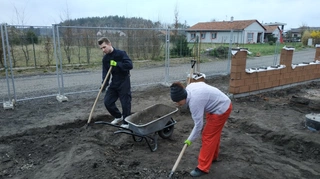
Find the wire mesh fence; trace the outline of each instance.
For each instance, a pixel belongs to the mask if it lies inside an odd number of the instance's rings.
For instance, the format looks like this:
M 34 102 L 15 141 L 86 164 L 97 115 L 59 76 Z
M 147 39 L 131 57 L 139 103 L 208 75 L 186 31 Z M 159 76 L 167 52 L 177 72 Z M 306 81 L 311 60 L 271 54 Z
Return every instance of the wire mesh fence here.
M 191 68 L 190 61 L 195 59 L 197 62 L 194 71 L 204 73 L 207 77 L 224 74 L 229 74 L 230 59 L 213 57 L 211 51 L 213 48 L 217 48 L 217 44 L 205 44 L 201 42 L 201 38 L 197 37 L 190 41 L 187 41 L 188 32 L 185 30 L 153 28 L 127 28 L 95 27 L 65 26 L 53 25 L 48 27 L 24 26 L 13 26 L 1 24 L 0 97 L 4 102 L 13 100 L 17 101 L 61 95 L 67 95 L 75 93 L 98 91 L 102 81 L 102 61 L 103 53 L 97 44 L 97 40 L 104 36 L 109 38 L 114 48 L 126 51 L 133 62 L 133 68 L 131 71 L 131 81 L 133 89 L 138 89 L 144 86 L 159 84 L 168 84 L 174 81 L 186 80 Z M 275 54 L 269 58 L 251 59 L 247 59 L 247 68 L 254 67 L 274 65 L 275 57 L 279 58 L 279 54 Z M 314 55 L 314 51 L 309 51 L 304 54 L 311 62 Z M 294 57 L 293 61 L 297 63 L 307 58 Z M 227 56 L 228 51 L 223 55 Z
M 133 62 L 134 67 L 131 71 L 131 80 L 133 88 L 156 84 L 166 84 L 178 80 L 185 80 L 190 70 L 190 61 L 196 59 L 198 53 L 197 49 L 199 45 L 193 42 L 186 42 L 184 37 L 187 33 L 183 30 L 178 30 L 174 32 L 170 29 L 148 28 L 123 28 L 63 26 L 54 25 L 50 27 L 18 26 L 1 25 L 2 41 L 2 47 L 6 52 L 1 54 L 7 61 L 1 60 L 1 86 L 0 97 L 5 101 L 10 101 L 13 99 L 19 101 L 58 95 L 62 95 L 83 92 L 97 91 L 101 84 L 102 80 L 102 61 L 103 54 L 97 45 L 97 41 L 100 37 L 105 36 L 109 38 L 114 48 L 125 50 Z M 206 65 L 201 69 L 199 60 L 196 70 L 206 70 L 207 75 L 219 73 L 226 73 L 226 64 L 222 63 L 214 66 L 216 70 Z M 203 63 L 208 62 L 209 65 L 214 59 L 204 55 Z M 187 48 L 183 47 L 187 44 Z

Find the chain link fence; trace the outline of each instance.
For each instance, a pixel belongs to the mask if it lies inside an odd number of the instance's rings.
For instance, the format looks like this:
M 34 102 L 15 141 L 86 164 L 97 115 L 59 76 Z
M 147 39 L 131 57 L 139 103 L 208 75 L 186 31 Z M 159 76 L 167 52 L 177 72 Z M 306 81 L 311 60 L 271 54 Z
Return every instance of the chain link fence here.
M 55 25 L 47 27 L 23 26 L 13 26 L 1 24 L 1 54 L 0 75 L 1 73 L 0 97 L 4 103 L 11 103 L 11 101 L 20 101 L 55 96 L 62 96 L 77 93 L 97 91 L 101 85 L 102 79 L 102 61 L 103 54 L 97 45 L 97 41 L 100 37 L 105 36 L 109 38 L 114 48 L 125 50 L 133 62 L 134 67 L 131 71 L 131 79 L 133 90 L 146 86 L 160 84 L 168 84 L 174 81 L 186 79 L 191 67 L 190 60 L 197 60 L 197 64 L 194 70 L 205 74 L 209 76 L 223 73 L 227 73 L 227 63 L 223 62 L 213 65 L 214 58 L 204 54 L 200 58 L 199 47 L 201 42 L 187 42 L 185 37 L 187 33 L 183 30 L 177 30 L 153 28 L 122 28 L 61 26 Z
M 191 64 L 191 60 L 197 60 L 193 71 L 204 73 L 208 79 L 212 76 L 229 74 L 230 58 L 226 59 L 218 59 L 212 56 L 209 52 L 212 47 L 218 47 L 213 44 L 203 44 L 198 36 L 191 41 L 186 40 L 187 33 L 185 30 L 152 28 L 122 28 L 100 27 L 65 26 L 54 25 L 45 27 L 27 26 L 13 26 L 5 24 L 1 24 L 0 73 L 0 97 L 3 101 L 4 107 L 11 107 L 13 102 L 55 96 L 63 100 L 65 96 L 77 93 L 91 92 L 98 91 L 102 81 L 102 60 L 103 54 L 98 45 L 97 40 L 104 36 L 109 38 L 114 48 L 118 49 L 125 50 L 133 62 L 133 68 L 131 71 L 131 81 L 133 90 L 141 89 L 145 86 L 161 84 L 167 85 L 175 81 L 185 80 L 190 72 Z M 274 65 L 276 59 L 280 56 L 276 53 L 269 58 L 251 59 L 247 59 L 247 68 L 254 67 Z M 308 51 L 304 56 L 310 58 L 310 62 L 314 56 L 314 51 Z M 305 59 L 295 59 L 295 55 L 293 61 L 296 63 Z

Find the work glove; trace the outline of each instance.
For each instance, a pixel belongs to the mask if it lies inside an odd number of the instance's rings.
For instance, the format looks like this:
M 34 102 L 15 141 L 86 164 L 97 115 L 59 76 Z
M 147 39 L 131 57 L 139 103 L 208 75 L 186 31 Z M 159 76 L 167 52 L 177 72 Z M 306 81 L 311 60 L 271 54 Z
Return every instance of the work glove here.
M 117 62 L 113 60 L 110 60 L 110 65 L 112 66 L 116 66 L 117 64 Z
M 186 143 L 188 147 L 189 146 L 193 143 L 191 141 L 187 139 L 187 140 L 184 141 L 185 145 Z

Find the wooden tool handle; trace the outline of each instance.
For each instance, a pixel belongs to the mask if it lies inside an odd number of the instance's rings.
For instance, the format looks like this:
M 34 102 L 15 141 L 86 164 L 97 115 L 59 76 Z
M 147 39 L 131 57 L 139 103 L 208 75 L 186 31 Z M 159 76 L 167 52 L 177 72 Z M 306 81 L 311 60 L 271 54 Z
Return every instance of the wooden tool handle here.
M 186 144 L 185 144 L 182 150 L 179 155 L 177 160 L 176 161 L 172 169 L 171 173 L 173 174 L 175 171 L 184 153 L 188 145 Z
M 88 125 L 91 121 L 93 112 L 95 108 L 96 104 L 103 89 L 103 87 L 104 87 L 108 77 L 109 77 L 110 74 L 112 69 L 112 67 L 111 65 L 104 80 L 101 86 L 97 96 L 94 103 L 89 116 L 87 123 Z

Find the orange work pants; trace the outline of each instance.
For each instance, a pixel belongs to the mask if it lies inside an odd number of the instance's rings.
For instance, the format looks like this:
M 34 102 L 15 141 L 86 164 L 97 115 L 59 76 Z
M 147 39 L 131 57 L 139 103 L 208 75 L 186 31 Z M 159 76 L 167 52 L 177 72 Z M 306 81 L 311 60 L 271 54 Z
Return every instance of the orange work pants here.
M 231 103 L 228 109 L 225 113 L 224 113 L 220 115 L 207 113 L 206 116 L 206 123 L 202 132 L 202 147 L 201 147 L 198 159 L 198 165 L 197 167 L 204 172 L 208 173 L 210 168 L 212 164 L 212 161 L 218 158 L 220 143 L 221 134 L 225 123 L 229 117 L 232 109 L 232 105 Z

